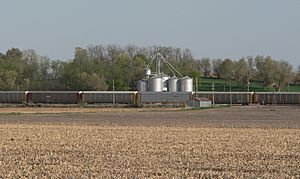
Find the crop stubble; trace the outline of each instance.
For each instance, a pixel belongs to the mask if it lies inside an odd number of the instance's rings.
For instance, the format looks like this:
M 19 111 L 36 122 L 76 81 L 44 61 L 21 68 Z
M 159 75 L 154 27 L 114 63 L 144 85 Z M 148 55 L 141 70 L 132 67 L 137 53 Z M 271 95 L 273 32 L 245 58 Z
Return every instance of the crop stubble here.
M 236 107 L 224 109 L 201 111 L 154 112 L 115 112 L 80 114 L 22 115 L 0 115 L 0 177 L 63 176 L 86 177 L 101 177 L 105 176 L 124 177 L 179 177 L 183 176 L 192 177 L 226 177 L 263 176 L 275 178 L 292 177 L 299 177 L 300 169 L 300 149 L 299 108 L 290 107 L 282 108 L 272 111 L 266 108 L 247 108 Z

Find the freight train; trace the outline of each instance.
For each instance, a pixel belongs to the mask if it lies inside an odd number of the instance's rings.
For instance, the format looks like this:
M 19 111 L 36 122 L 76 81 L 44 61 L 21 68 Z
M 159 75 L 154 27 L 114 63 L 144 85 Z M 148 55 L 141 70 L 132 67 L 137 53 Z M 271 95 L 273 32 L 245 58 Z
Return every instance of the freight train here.
M 0 104 L 20 104 L 24 103 L 29 104 L 77 104 L 81 103 L 94 104 L 103 104 L 107 103 L 108 104 L 112 103 L 121 104 L 135 104 L 137 100 L 137 92 L 135 91 L 77 91 L 0 91 Z
M 196 92 L 195 91 L 194 96 L 201 97 L 205 97 L 212 100 L 215 104 L 240 104 L 244 105 L 253 104 L 262 104 L 260 105 L 277 104 L 281 105 L 288 104 L 300 104 L 300 92 Z
M 131 105 L 149 103 L 184 103 L 196 97 L 204 97 L 210 99 L 216 104 L 241 104 L 245 105 L 250 104 L 261 104 L 265 105 L 270 104 L 300 104 L 300 92 L 225 92 L 149 92 L 127 91 L 55 91 L 0 91 L 0 104 L 76 104 L 82 103 L 91 104 L 124 104 Z

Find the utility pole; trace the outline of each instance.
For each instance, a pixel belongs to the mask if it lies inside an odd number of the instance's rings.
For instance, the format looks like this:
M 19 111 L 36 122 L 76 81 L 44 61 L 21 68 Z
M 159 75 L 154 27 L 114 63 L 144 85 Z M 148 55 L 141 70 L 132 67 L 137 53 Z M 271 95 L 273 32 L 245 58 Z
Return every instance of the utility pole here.
M 250 90 L 250 83 L 248 79 L 247 88 L 247 92 L 251 91 Z
M 197 95 L 198 89 L 198 77 L 196 77 L 196 97 L 198 97 L 198 93 Z
M 215 105 L 215 101 L 214 97 L 215 99 L 214 93 L 215 87 L 213 82 L 212 84 L 212 89 L 213 95 L 212 93 L 213 97 L 213 102 L 212 100 L 213 104 L 213 108 Z
M 249 101 L 250 97 L 249 98 L 249 93 L 250 89 L 249 91 L 250 87 L 250 81 L 248 80 L 247 86 L 247 90 L 248 94 L 247 95 L 247 103 L 251 102 Z
M 230 104 L 232 107 L 232 94 L 231 91 L 232 93 L 231 85 L 230 83 Z
M 274 89 L 273 90 L 272 102 L 272 106 L 271 111 L 275 111 L 276 110 L 277 98 L 276 94 L 277 88 L 277 86 L 273 86 Z
M 113 79 L 112 83 L 113 87 L 113 105 L 115 105 L 115 91 L 114 78 Z

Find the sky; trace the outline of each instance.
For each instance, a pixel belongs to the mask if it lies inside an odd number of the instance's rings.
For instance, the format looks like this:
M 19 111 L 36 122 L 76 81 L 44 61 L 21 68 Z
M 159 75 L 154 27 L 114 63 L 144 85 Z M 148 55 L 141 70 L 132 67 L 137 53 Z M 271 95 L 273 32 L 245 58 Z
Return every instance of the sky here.
M 214 58 L 229 58 L 237 60 L 243 57 L 260 55 L 271 56 L 275 59 L 288 61 L 296 69 L 300 64 L 300 0 L 46 0 L 1 0 L 0 21 L 0 52 L 5 53 L 7 49 L 14 47 L 22 50 L 33 49 L 39 54 L 48 56 L 52 59 L 67 60 L 73 58 L 75 47 L 86 47 L 90 45 L 104 45 L 115 44 L 120 46 L 135 45 L 141 47 L 147 47 L 155 45 L 171 46 L 191 50 L 195 58 L 209 57 Z

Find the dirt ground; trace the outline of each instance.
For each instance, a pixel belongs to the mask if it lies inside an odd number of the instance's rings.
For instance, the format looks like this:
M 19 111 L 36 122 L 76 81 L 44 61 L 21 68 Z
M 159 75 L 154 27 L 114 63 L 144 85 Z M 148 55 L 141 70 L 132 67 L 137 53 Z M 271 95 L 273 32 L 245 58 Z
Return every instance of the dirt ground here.
M 237 107 L 200 110 L 156 109 L 110 109 L 88 108 L 0 108 L 0 178 L 23 177 L 27 178 L 32 176 L 43 177 L 102 177 L 131 178 L 136 177 L 159 178 L 200 177 L 223 178 L 230 177 L 239 178 L 246 177 L 295 178 L 300 177 L 300 106 L 278 106 L 274 109 L 270 106 L 235 106 Z

